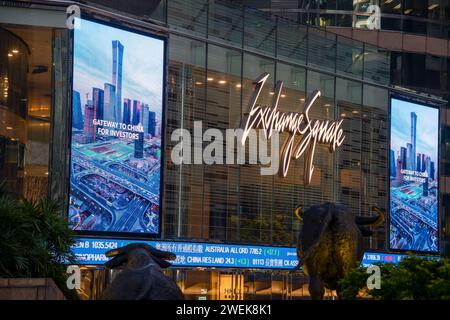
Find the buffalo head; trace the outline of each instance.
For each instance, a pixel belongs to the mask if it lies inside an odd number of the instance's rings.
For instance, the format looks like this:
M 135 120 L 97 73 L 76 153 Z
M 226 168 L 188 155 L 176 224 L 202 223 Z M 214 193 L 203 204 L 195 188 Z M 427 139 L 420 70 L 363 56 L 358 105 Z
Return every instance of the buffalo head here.
M 109 285 L 102 294 L 102 299 L 111 300 L 173 300 L 184 299 L 183 294 L 175 282 L 164 274 L 161 269 L 172 265 L 165 260 L 173 260 L 176 258 L 175 254 L 166 251 L 162 251 L 144 243 L 134 243 L 117 249 L 111 250 L 106 253 L 107 257 L 113 258 L 105 264 L 107 268 L 121 269 Z
M 166 268 L 173 265 L 165 260 L 175 260 L 176 255 L 170 252 L 159 250 L 145 243 L 132 243 L 120 248 L 111 250 L 105 253 L 106 257 L 112 257 L 112 259 L 105 263 L 105 267 L 113 269 L 115 268 L 120 269 L 126 266 L 131 267 L 139 267 L 153 261 L 158 264 L 162 268 Z

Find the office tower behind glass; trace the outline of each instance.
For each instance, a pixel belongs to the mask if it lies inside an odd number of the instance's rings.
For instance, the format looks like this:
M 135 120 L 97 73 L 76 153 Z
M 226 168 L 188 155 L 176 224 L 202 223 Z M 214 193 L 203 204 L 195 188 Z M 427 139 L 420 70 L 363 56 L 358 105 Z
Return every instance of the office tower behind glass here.
M 148 104 L 142 104 L 141 109 L 140 119 L 140 123 L 142 124 L 144 131 L 144 135 L 148 134 L 149 130 L 149 108 Z
M 84 119 L 84 127 L 83 131 L 84 135 L 84 142 L 87 143 L 91 143 L 95 141 L 96 126 L 94 125 L 93 120 L 95 116 L 96 112 L 95 107 L 90 100 L 85 106 Z
M 144 158 L 143 157 L 144 147 L 144 133 L 140 132 L 138 135 L 138 139 L 137 139 L 133 142 L 135 143 L 134 148 L 134 157 L 140 159 Z
M 427 163 L 427 156 L 426 154 L 422 154 L 421 167 L 421 172 L 425 172 L 426 171 Z
M 148 133 L 152 135 L 152 137 L 156 136 L 156 113 L 154 112 L 149 112 L 149 120 Z
M 417 121 L 417 117 L 416 113 L 412 112 L 411 113 L 411 140 L 412 148 L 413 160 L 412 167 L 414 168 L 416 167 L 415 158 L 416 160 L 415 154 L 416 156 L 416 131 Z
M 95 115 L 96 119 L 103 119 L 104 115 L 104 91 L 101 89 L 97 88 L 93 88 L 93 105 L 96 111 Z
M 115 87 L 116 93 L 116 99 L 115 99 L 117 107 L 117 115 L 118 113 L 120 118 L 122 107 L 122 68 L 123 56 L 124 46 L 117 39 L 112 42 L 112 83 Z M 117 121 L 120 122 L 120 120 Z
M 130 124 L 131 108 L 131 100 L 129 99 L 124 99 L 124 103 L 123 114 L 122 122 L 125 124 Z
M 402 163 L 401 169 L 406 169 L 406 165 L 407 163 L 406 158 L 407 160 L 407 154 L 406 149 L 405 147 L 401 147 L 400 151 L 400 155 L 401 165 Z
M 413 147 L 411 143 L 407 143 L 407 154 L 406 158 L 407 164 L 406 168 L 409 170 L 414 170 L 414 160 L 415 156 L 413 153 Z
M 115 86 L 111 84 L 107 83 L 105 83 L 104 88 L 104 120 L 106 120 L 116 122 L 120 122 L 120 117 L 121 116 L 117 117 L 117 112 L 116 95 Z
M 72 118 L 73 128 L 79 129 L 83 129 L 83 118 L 81 106 L 81 101 L 80 94 L 79 92 L 74 90 L 73 92 L 72 111 Z
M 141 106 L 141 102 L 136 100 L 133 100 L 133 109 L 132 120 L 132 124 L 135 125 L 139 124 L 140 120 Z
M 429 185 L 428 178 L 425 178 L 425 179 L 422 185 L 423 187 L 423 191 L 422 195 L 425 197 L 429 196 L 428 195 L 428 191 Z
M 435 178 L 435 163 L 432 161 L 430 161 L 430 177 L 433 181 Z
M 416 157 L 416 171 L 420 172 L 421 170 L 421 155 L 419 152 Z
M 390 152 L 390 175 L 391 177 L 395 177 L 396 175 L 396 167 L 395 163 L 396 163 L 395 157 L 395 153 L 394 150 L 391 149 Z

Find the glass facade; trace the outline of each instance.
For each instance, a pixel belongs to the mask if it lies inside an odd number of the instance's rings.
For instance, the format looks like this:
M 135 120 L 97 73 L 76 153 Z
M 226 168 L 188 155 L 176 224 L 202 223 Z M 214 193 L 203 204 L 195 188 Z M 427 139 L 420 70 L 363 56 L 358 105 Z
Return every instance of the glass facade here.
M 379 23 L 377 29 L 399 31 L 416 34 L 421 34 L 446 39 L 450 38 L 450 28 L 449 19 L 450 5 L 448 0 L 324 0 L 317 0 L 255 1 L 241 0 L 240 3 L 296 21 L 302 24 L 321 26 L 351 27 L 363 29 L 372 29 L 373 20 L 370 16 L 376 14 L 379 18 Z
M 216 128 L 225 133 L 225 129 L 238 127 L 253 88 L 252 81 L 263 72 L 270 72 L 269 85 L 264 88 L 260 98 L 261 103 L 270 104 L 275 80 L 284 80 L 285 86 L 279 106 L 287 111 L 298 111 L 306 95 L 316 89 L 322 92 L 317 108 L 312 110 L 313 116 L 322 119 L 345 118 L 347 139 L 342 150 L 332 155 L 321 145 L 317 151 L 316 170 L 311 186 L 303 186 L 303 159 L 294 162 L 292 170 L 286 178 L 259 175 L 259 166 L 252 165 L 186 164 L 175 166 L 168 160 L 166 174 L 166 202 L 164 236 L 169 239 L 199 239 L 203 240 L 284 245 L 293 245 L 300 223 L 292 213 L 297 205 L 307 206 L 328 201 L 338 201 L 347 205 L 355 213 L 369 215 L 372 206 L 387 207 L 387 155 L 388 90 L 380 85 L 389 85 L 390 54 L 358 42 L 349 40 L 331 33 L 303 27 L 290 28 L 289 21 L 280 19 L 274 27 L 273 19 L 260 13 L 250 16 L 251 10 L 244 10 L 245 22 L 243 28 L 237 29 L 241 22 L 227 24 L 229 31 L 237 41 L 228 46 L 231 38 L 221 36 L 225 45 L 178 36 L 169 37 L 169 73 L 168 134 L 177 128 L 185 128 L 193 132 L 193 121 L 203 121 L 203 129 Z M 373 248 L 385 248 L 386 229 L 383 225 L 369 241 Z M 170 158 L 171 151 L 178 141 L 168 141 L 166 159 Z M 208 28 L 214 41 L 218 37 L 215 29 Z M 211 10 L 218 10 L 222 2 L 215 1 Z M 208 17 L 218 17 L 210 11 Z M 225 10 L 231 10 L 228 3 Z M 204 147 L 210 142 L 202 142 Z
M 50 145 L 52 130 L 52 74 L 55 70 L 52 59 L 52 39 L 57 39 L 58 29 L 44 26 L 34 27 L 17 24 L 1 24 L 0 29 L 0 87 L 1 91 L 0 102 L 0 177 L 5 183 L 6 189 L 18 197 L 30 200 L 38 200 L 48 196 L 48 186 L 50 155 Z
M 441 106 L 442 137 L 441 160 L 444 176 L 450 172 L 447 117 L 449 83 L 442 90 L 447 68 L 439 68 L 434 57 L 415 58 L 413 53 L 396 53 L 281 17 L 225 0 L 166 1 L 130 2 L 123 9 L 119 0 L 111 9 L 105 1 L 89 1 L 90 5 L 79 4 L 83 13 L 122 22 L 128 29 L 165 34 L 168 38 L 167 77 L 167 100 L 165 114 L 165 144 L 164 193 L 162 213 L 162 239 L 267 245 L 294 246 L 300 223 L 293 211 L 299 205 L 305 207 L 329 201 L 340 202 L 357 215 L 370 215 L 373 205 L 388 210 L 389 94 L 405 92 L 422 101 Z M 0 126 L 0 177 L 8 182 L 8 188 L 20 196 L 37 198 L 49 195 L 67 201 L 69 122 L 70 117 L 71 31 L 64 28 L 66 16 L 64 4 L 53 1 L 56 22 L 48 26 L 35 25 L 24 28 L 25 22 L 15 23 L 7 18 L 13 10 L 18 16 L 43 15 L 45 10 L 0 7 L 0 113 L 4 125 Z M 257 102 L 271 105 L 276 80 L 285 81 L 278 109 L 284 111 L 300 111 L 307 95 L 320 89 L 321 95 L 310 112 L 313 118 L 328 120 L 342 119 L 346 138 L 341 148 L 331 154 L 325 146 L 317 145 L 314 174 L 310 186 L 303 183 L 304 158 L 293 161 L 287 177 L 260 175 L 261 165 L 239 164 L 230 165 L 196 163 L 197 156 L 192 148 L 192 164 L 174 165 L 171 154 L 178 141 L 171 141 L 172 131 L 181 128 L 194 133 L 197 121 L 202 123 L 201 130 L 216 129 L 225 136 L 225 130 L 239 127 L 253 89 L 253 80 L 264 72 L 271 74 Z M 169 270 L 168 274 L 190 291 L 184 292 L 192 298 L 280 298 L 305 296 L 303 275 L 251 270 L 209 270 L 201 275 L 193 270 Z M 346 13 L 355 10 L 352 1 L 300 1 L 294 12 L 300 21 L 314 19 L 312 9 L 329 14 L 324 19 L 332 25 L 354 22 Z M 415 7 L 409 14 L 394 8 L 413 5 L 406 1 L 392 1 L 390 6 L 382 5 L 382 22 L 402 15 L 400 29 L 404 28 L 407 15 L 419 15 L 415 21 L 426 20 L 427 31 L 431 22 L 448 16 L 448 5 L 441 1 L 430 10 L 432 0 L 425 10 Z M 369 248 L 383 250 L 388 249 L 386 221 L 366 241 Z M 442 227 L 449 221 L 443 217 L 448 204 L 447 190 L 444 185 L 441 189 Z M 95 275 L 88 272 L 90 281 L 101 283 L 109 278 L 104 271 Z M 95 297 L 99 291 L 88 287 L 86 297 Z M 400 84 L 417 90 L 413 92 L 393 87 Z M 223 144 L 223 154 L 215 156 L 225 159 L 227 151 Z M 441 244 L 447 243 L 447 233 L 443 233 Z M 211 141 L 200 141 L 203 150 Z M 247 159 L 255 150 L 246 148 Z M 439 84 L 424 81 L 439 78 Z M 38 188 L 43 195 L 34 194 Z

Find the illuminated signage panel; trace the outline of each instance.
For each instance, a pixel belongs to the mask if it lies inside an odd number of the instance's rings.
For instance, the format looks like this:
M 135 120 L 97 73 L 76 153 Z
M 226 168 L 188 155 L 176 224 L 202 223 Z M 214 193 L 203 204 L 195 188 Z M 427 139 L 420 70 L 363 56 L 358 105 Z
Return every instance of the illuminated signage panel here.
M 408 101 L 391 98 L 391 127 L 390 168 L 390 249 L 438 253 L 438 155 L 439 109 Z
M 173 252 L 177 255 L 176 260 L 172 262 L 174 267 L 213 267 L 236 268 L 275 269 L 293 269 L 298 263 L 296 252 L 296 248 L 288 247 L 251 246 L 247 245 L 202 243 L 186 242 L 162 241 L 147 241 L 108 239 L 78 238 L 72 249 L 76 257 L 78 264 L 89 265 L 100 265 L 109 260 L 105 255 L 106 251 L 124 246 L 131 243 L 140 242 L 146 243 L 156 248 Z M 361 265 L 366 267 L 375 263 L 398 263 L 407 255 L 401 254 L 373 252 L 367 251 L 364 255 Z
M 128 244 L 138 242 L 146 243 L 158 249 L 168 251 L 175 253 L 177 257 L 173 264 L 175 266 L 202 267 L 222 267 L 255 268 L 292 269 L 298 264 L 296 252 L 295 248 L 285 247 L 272 247 L 206 243 L 180 242 L 160 241 L 146 241 L 107 239 L 78 238 L 72 249 L 77 258 L 77 263 L 82 264 L 102 264 L 109 260 L 104 253 L 109 250 L 119 248 Z
M 87 20 L 81 19 L 74 31 L 72 118 L 69 219 L 72 229 L 81 232 L 132 233 L 154 235 L 159 233 L 160 218 L 161 140 L 163 109 L 165 41 L 159 38 L 135 33 Z

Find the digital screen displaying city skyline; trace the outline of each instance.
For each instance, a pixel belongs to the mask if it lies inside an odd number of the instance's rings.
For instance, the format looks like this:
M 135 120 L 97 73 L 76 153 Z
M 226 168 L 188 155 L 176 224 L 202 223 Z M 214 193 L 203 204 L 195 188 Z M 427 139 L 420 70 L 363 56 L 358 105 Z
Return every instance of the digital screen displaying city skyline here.
M 154 235 L 159 234 L 160 218 L 161 141 L 162 128 L 165 41 L 158 38 L 127 31 L 84 19 L 80 19 L 78 28 L 74 29 L 72 118 L 69 215 L 69 222 L 73 230 L 86 232 L 131 233 Z
M 391 98 L 391 123 L 390 172 L 390 249 L 435 253 L 438 252 L 438 158 L 439 109 L 407 101 Z

